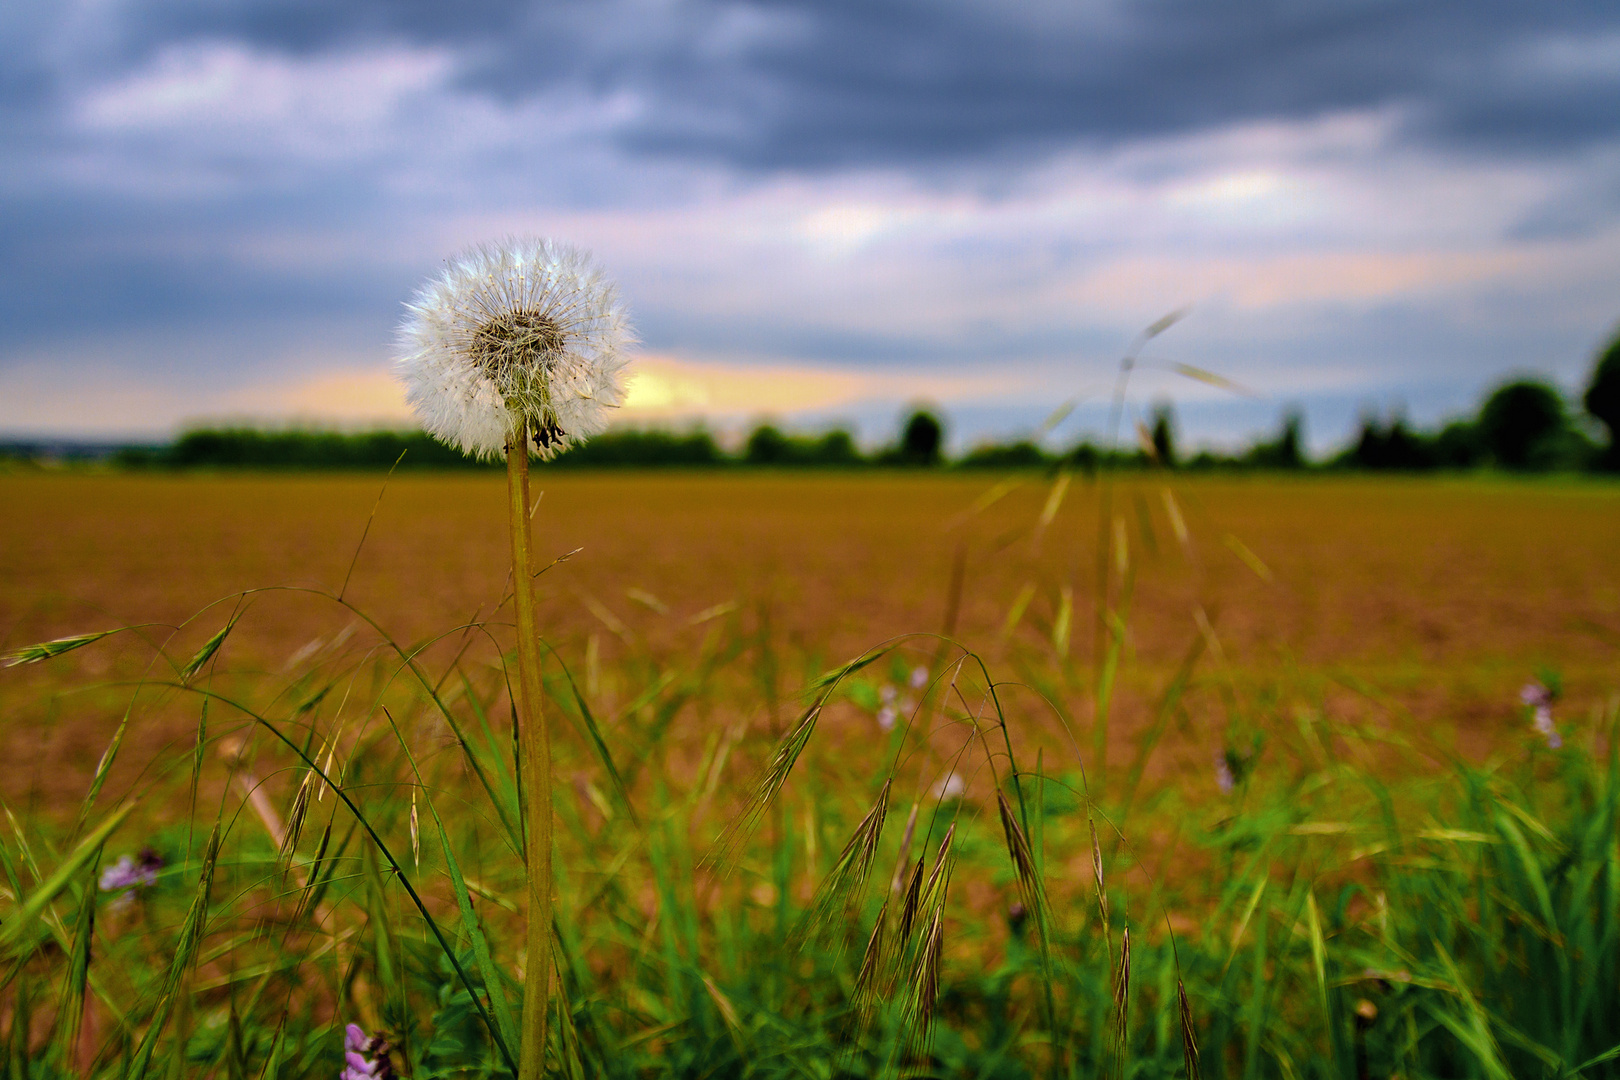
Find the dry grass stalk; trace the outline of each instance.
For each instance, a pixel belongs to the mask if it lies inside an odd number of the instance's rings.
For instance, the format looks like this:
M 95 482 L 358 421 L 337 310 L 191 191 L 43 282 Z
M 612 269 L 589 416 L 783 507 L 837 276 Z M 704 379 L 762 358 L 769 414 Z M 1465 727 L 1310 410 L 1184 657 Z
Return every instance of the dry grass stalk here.
M 1130 972 L 1130 942 L 1129 927 L 1122 930 L 1122 938 L 1119 964 L 1114 980 L 1112 1037 L 1117 1076 L 1122 1080 L 1125 1075 L 1125 1064 L 1128 1047 L 1128 1019 Z
M 890 892 L 896 894 L 900 893 L 905 882 L 905 874 L 909 859 L 909 851 L 914 836 L 920 808 L 920 801 L 914 801 L 910 811 L 899 849 L 893 874 L 891 879 Z
M 284 876 L 291 868 L 293 856 L 299 843 L 306 818 L 312 784 L 313 773 L 306 771 L 304 778 L 295 792 L 289 811 L 283 837 L 279 848 L 278 859 Z
M 847 914 L 862 894 L 876 856 L 885 822 L 892 782 L 890 777 L 884 784 L 875 803 L 859 824 L 820 887 L 799 937 L 801 948 L 810 940 L 821 935 L 832 924 L 834 911 L 840 908 Z
M 869 1027 L 876 998 L 875 992 L 879 973 L 883 968 L 888 948 L 887 931 L 888 915 L 891 896 L 886 896 L 880 908 L 875 925 L 864 952 L 852 995 L 852 1000 L 860 1029 L 864 1030 Z
M 703 861 L 704 866 L 729 865 L 736 850 L 758 824 L 766 809 L 775 798 L 791 773 L 814 731 L 822 709 L 832 690 L 826 688 L 779 743 L 770 763 L 755 782 L 744 809 L 725 830 Z
M 943 905 L 936 908 L 918 955 L 910 982 L 911 1000 L 910 1012 L 913 1019 L 912 1041 L 919 1053 L 926 1053 L 930 1042 L 932 1027 L 936 1014 L 943 946 Z
M 912 930 L 915 924 L 920 902 L 925 856 L 919 856 L 912 871 L 905 892 L 896 939 L 897 945 L 903 947 L 905 942 L 910 938 Z
M 1036 867 L 1028 840 L 1016 818 L 1004 792 L 997 790 L 998 809 L 1009 854 L 1017 875 L 1020 892 L 1026 908 L 1034 915 L 1043 953 L 1049 940 L 1048 901 L 1044 886 Z
M 1180 1029 L 1184 1058 L 1184 1066 L 1187 1080 L 1199 1080 L 1200 1075 L 1199 1060 L 1199 1053 L 1189 1000 L 1182 980 L 1178 979 L 1177 984 Z
M 1095 889 L 1102 926 L 1104 940 L 1108 950 L 1109 966 L 1113 967 L 1113 956 L 1108 903 L 1106 891 L 1104 864 L 1094 820 L 1088 818 L 1092 853 Z
M 922 893 L 921 902 L 927 910 L 935 910 L 943 904 L 951 862 L 950 857 L 956 829 L 954 821 L 948 828 L 937 853 L 935 866 Z
M 332 826 L 330 822 L 324 828 L 315 855 L 307 867 L 307 877 L 303 885 L 291 923 L 294 927 L 301 922 L 309 911 L 316 894 L 316 887 L 320 879 L 331 838 Z M 291 853 L 288 857 L 290 865 Z

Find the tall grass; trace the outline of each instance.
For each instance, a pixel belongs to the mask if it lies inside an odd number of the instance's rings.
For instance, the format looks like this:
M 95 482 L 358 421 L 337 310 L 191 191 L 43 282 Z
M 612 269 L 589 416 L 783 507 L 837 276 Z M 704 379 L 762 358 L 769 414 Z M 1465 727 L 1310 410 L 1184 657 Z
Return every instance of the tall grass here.
M 1460 759 L 1406 724 L 1339 720 L 1284 672 L 1255 692 L 1224 677 L 1216 632 L 1200 608 L 1189 617 L 1192 645 L 1126 760 L 1086 775 L 1126 648 L 1133 570 L 1128 553 L 1111 549 L 1101 571 L 1096 661 L 1084 669 L 1072 657 L 1073 589 L 1054 597 L 1054 620 L 993 663 L 953 640 L 929 635 L 888 642 L 837 666 L 773 632 L 767 609 L 715 611 L 688 627 L 684 649 L 658 650 L 627 631 L 609 660 L 549 651 L 540 692 L 555 723 L 557 846 L 547 1072 L 565 1077 L 1620 1077 L 1620 716 L 1615 705 L 1569 726 L 1557 751 L 1527 732 L 1481 763 Z M 261 590 L 228 598 L 171 633 L 148 627 L 151 672 L 116 689 L 126 712 L 79 807 L 65 816 L 8 807 L 0 836 L 0 1050 L 9 1077 L 335 1077 L 349 1021 L 387 1039 L 391 1066 L 408 1077 L 515 1076 L 526 987 L 542 976 L 525 947 L 524 774 L 512 724 L 516 650 L 500 613 L 416 643 L 397 641 L 350 601 L 329 593 L 321 641 L 288 672 L 265 672 L 234 652 L 237 628 L 298 590 Z M 1233 790 L 1217 795 L 1211 776 L 1155 772 L 1189 695 L 1218 699 L 1235 719 L 1226 762 Z M 182 711 L 196 723 L 192 745 L 130 770 L 130 727 Z M 146 847 L 163 858 L 154 884 L 104 892 L 98 885 L 118 856 Z M 111 642 L 92 633 L 14 654 L 41 663 Z

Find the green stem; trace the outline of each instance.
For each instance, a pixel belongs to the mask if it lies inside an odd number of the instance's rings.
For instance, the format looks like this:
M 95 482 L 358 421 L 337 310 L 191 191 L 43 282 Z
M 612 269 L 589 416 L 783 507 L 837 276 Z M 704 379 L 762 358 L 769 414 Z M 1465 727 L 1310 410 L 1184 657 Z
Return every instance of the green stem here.
M 551 965 L 553 808 L 550 733 L 542 707 L 539 645 L 534 602 L 529 484 L 529 435 L 527 421 L 518 420 L 507 446 L 509 513 L 517 625 L 519 675 L 516 706 L 524 797 L 523 815 L 528 887 L 527 966 L 518 1080 L 540 1080 L 543 1074 L 549 1014 Z

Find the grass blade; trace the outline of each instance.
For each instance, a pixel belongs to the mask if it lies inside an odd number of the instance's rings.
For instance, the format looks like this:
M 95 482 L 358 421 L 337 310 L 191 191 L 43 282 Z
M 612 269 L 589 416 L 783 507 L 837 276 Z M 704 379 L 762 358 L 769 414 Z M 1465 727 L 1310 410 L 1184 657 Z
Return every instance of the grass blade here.
M 97 857 L 103 844 L 129 815 L 137 804 L 133 800 L 116 810 L 82 840 L 51 876 L 43 881 L 0 926 L 0 950 L 8 954 L 22 946 L 24 932 L 33 926 L 46 907 L 68 884 L 83 867 Z
M 156 1044 L 174 1006 L 182 981 L 194 958 L 205 931 L 210 892 L 218 857 L 221 838 L 221 825 L 216 822 L 206 847 L 196 892 L 179 937 L 162 996 L 126 1075 L 128 1080 L 143 1080 L 149 1067 Z

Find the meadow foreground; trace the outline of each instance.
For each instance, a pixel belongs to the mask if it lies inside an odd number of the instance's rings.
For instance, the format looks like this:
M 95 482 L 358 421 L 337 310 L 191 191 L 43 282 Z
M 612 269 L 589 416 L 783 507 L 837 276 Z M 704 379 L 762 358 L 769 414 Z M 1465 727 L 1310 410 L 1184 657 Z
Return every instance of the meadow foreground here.
M 538 579 L 548 698 L 559 721 L 558 964 L 570 1007 L 558 1016 L 555 1067 L 588 1075 L 1066 1074 L 1105 1066 L 1164 1076 L 1188 1069 L 1178 979 L 1206 1075 L 1555 1075 L 1599 1055 L 1615 992 L 1581 990 L 1616 960 L 1613 654 L 1620 637 L 1620 489 L 1595 483 L 1125 475 L 1106 492 L 1096 480 L 912 474 L 540 474 L 537 531 Z M 502 1032 L 521 993 L 521 883 L 503 657 L 511 646 L 499 477 L 395 476 L 368 527 L 381 477 L 0 475 L 3 651 L 70 634 L 150 624 L 0 675 L 1 793 L 23 823 L 7 859 L 12 896 L 37 926 L 7 934 L 12 1054 L 87 1073 L 145 1053 L 208 1074 L 325 1075 L 349 1018 L 386 1031 L 404 1075 L 484 1075 L 504 1069 Z M 105 856 L 150 846 L 163 869 L 79 935 L 97 865 L 77 837 L 111 820 Z M 1551 1006 L 1530 991 L 1547 969 L 1572 997 Z M 73 997 L 72 962 L 94 939 L 96 963 Z

